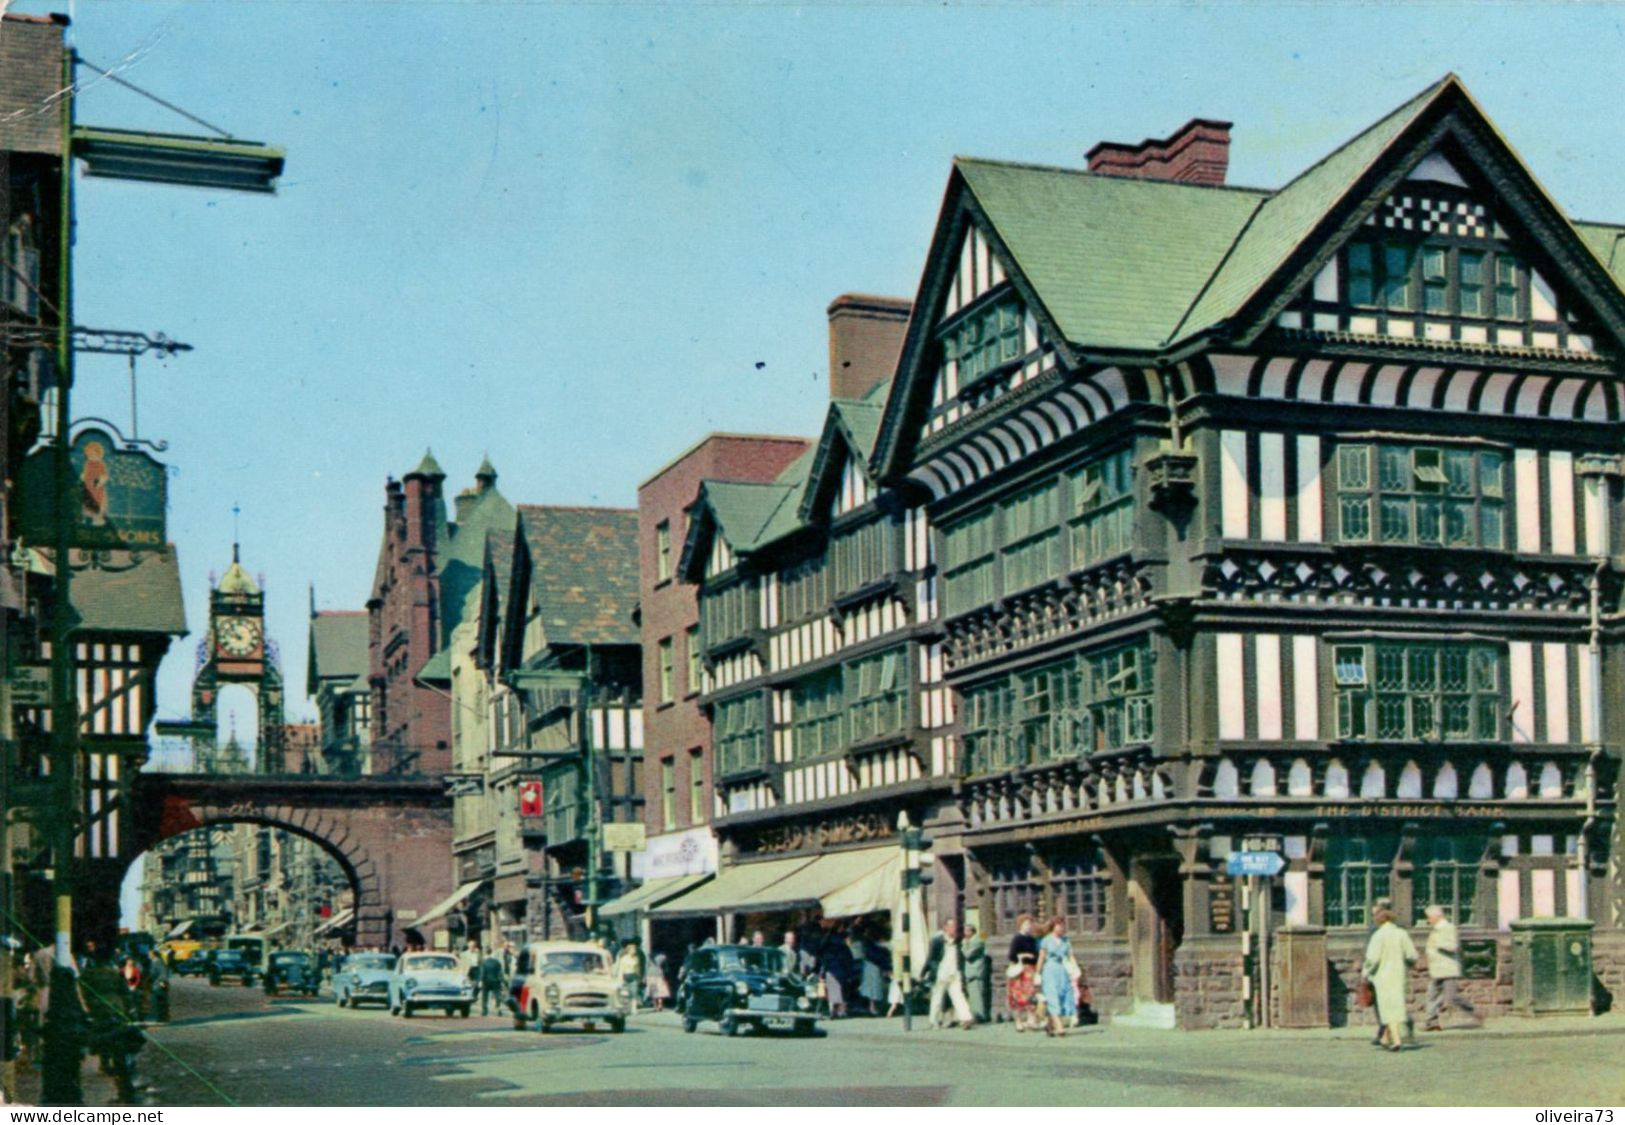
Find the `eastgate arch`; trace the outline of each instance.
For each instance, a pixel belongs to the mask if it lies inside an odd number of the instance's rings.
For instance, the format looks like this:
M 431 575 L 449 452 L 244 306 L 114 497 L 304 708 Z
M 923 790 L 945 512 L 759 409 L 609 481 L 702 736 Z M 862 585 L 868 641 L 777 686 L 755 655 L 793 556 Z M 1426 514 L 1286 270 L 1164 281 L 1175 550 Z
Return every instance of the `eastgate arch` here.
M 440 779 L 384 776 L 344 779 L 309 776 L 285 776 L 140 773 L 133 780 L 120 858 L 90 861 L 77 896 L 80 933 L 110 938 L 117 927 L 119 890 L 130 862 L 160 842 L 196 828 L 246 822 L 284 829 L 317 842 L 340 863 L 354 890 L 356 945 L 387 947 L 405 924 L 451 893 L 451 802 Z

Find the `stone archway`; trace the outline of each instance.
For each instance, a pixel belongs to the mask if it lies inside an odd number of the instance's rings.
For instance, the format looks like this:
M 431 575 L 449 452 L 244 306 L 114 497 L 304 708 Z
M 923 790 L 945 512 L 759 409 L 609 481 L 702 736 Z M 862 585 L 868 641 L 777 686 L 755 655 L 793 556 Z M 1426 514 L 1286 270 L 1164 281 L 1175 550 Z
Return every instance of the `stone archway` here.
M 382 777 L 353 779 L 251 775 L 210 775 L 143 773 L 133 778 L 118 859 L 92 861 L 84 870 L 76 896 L 80 932 L 111 937 L 117 926 L 119 892 L 128 864 L 160 842 L 198 828 L 236 823 L 253 823 L 279 828 L 312 840 L 335 858 L 352 884 L 357 945 L 387 947 L 415 912 L 421 913 L 448 896 L 453 888 L 451 803 L 439 779 Z

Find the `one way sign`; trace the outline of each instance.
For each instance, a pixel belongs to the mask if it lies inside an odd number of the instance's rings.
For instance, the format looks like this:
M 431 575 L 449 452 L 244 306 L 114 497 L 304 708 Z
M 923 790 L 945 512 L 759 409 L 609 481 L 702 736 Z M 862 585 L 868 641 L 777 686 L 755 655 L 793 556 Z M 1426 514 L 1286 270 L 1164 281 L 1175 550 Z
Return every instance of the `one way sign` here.
M 1272 851 L 1231 851 L 1228 856 L 1228 873 L 1233 876 L 1275 876 L 1285 868 L 1285 860 L 1280 853 Z

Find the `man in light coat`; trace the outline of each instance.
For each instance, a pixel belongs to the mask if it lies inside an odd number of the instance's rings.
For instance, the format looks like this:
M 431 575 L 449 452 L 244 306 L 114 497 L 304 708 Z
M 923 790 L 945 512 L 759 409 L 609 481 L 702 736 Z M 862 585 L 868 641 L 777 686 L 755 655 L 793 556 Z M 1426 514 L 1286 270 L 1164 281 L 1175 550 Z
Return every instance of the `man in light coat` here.
M 942 1027 L 938 1018 L 945 996 L 951 1004 L 959 1026 L 968 1030 L 974 1027 L 974 1019 L 964 991 L 964 958 L 958 935 L 957 922 L 950 918 L 943 923 L 942 930 L 932 938 L 925 974 L 931 981 L 931 987 L 928 1017 L 933 1027 Z
M 1466 1012 L 1476 1024 L 1483 1022 L 1471 1003 L 1458 996 L 1458 982 L 1461 974 L 1458 928 L 1447 918 L 1444 909 L 1437 905 L 1429 905 L 1424 912 L 1431 928 L 1425 945 L 1426 963 L 1430 979 L 1428 992 L 1425 1030 L 1442 1031 L 1441 1017 L 1445 1008 L 1458 1008 Z
M 1407 1019 L 1407 979 L 1410 966 L 1418 960 L 1418 952 L 1408 933 L 1394 923 L 1392 911 L 1378 909 L 1373 917 L 1378 926 L 1368 941 L 1362 976 L 1371 983 L 1374 991 L 1378 1018 L 1381 1028 L 1378 1041 L 1391 1052 L 1403 1049 Z

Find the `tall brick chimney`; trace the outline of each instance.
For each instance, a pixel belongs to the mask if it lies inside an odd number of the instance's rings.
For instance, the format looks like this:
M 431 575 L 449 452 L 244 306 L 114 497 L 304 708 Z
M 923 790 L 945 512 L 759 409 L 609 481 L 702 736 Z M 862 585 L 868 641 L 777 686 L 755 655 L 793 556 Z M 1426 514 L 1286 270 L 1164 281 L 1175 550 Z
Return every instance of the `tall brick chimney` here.
M 832 398 L 860 399 L 879 383 L 893 376 L 901 351 L 912 307 L 907 299 L 856 294 L 842 294 L 828 306 L 829 337 L 830 393 Z
M 1100 142 L 1087 152 L 1088 170 L 1095 173 L 1125 177 L 1157 179 L 1222 186 L 1227 175 L 1231 122 L 1195 118 L 1166 138 L 1144 140 L 1137 145 L 1106 141 Z

